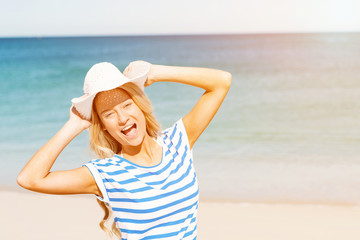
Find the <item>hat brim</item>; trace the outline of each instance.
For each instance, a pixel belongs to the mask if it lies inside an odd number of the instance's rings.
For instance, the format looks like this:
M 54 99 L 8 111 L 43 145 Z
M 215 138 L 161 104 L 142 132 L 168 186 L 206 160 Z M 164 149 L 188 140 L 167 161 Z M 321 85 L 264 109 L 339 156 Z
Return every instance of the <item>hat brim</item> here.
M 111 90 L 121 86 L 129 82 L 136 84 L 144 92 L 144 85 L 150 71 L 151 65 L 150 63 L 143 61 L 136 61 L 133 67 L 133 71 L 129 72 L 126 77 L 128 80 L 120 83 L 113 83 L 115 84 L 92 94 L 88 95 L 84 95 L 78 98 L 74 98 L 71 100 L 74 106 L 83 118 L 90 120 L 91 118 L 91 114 L 93 101 L 95 97 L 99 92 Z

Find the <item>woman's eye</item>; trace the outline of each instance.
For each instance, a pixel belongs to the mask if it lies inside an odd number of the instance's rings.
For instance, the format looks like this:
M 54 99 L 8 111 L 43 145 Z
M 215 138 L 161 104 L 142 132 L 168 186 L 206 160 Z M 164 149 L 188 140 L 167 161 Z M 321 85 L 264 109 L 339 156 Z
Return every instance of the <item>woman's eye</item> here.
M 127 107 L 128 107 L 132 104 L 130 103 L 128 103 L 124 106 Z
M 111 113 L 107 113 L 106 112 L 105 117 L 109 117 L 112 116 L 113 112 L 109 112 Z

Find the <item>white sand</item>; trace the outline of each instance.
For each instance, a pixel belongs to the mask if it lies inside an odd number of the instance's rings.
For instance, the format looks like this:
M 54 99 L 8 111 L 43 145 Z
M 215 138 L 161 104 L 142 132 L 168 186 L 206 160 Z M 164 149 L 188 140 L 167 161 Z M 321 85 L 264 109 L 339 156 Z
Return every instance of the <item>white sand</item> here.
M 198 219 L 198 239 L 202 240 L 209 239 L 226 239 L 267 240 L 271 239 L 282 240 L 306 240 L 310 239 L 323 240 L 360 240 L 360 206 L 302 205 L 290 205 L 282 204 L 272 205 L 216 202 L 200 201 Z M 0 191 L 1 202 L 0 239 L 5 240 L 9 239 L 24 240 L 39 240 L 82 239 L 91 240 L 108 239 L 103 231 L 97 226 L 102 217 L 102 210 L 98 205 L 94 196 L 88 195 L 51 195 L 36 193 L 24 190 L 13 191 L 7 190 Z

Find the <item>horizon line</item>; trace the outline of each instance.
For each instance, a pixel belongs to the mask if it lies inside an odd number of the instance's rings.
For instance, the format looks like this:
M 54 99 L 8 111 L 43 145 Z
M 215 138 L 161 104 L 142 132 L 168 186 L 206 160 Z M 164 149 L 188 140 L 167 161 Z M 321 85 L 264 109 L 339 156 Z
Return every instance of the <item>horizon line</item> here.
M 360 33 L 360 31 L 308 31 L 300 32 L 295 31 L 293 32 L 245 32 L 239 33 L 241 32 L 217 33 L 165 33 L 143 34 L 97 34 L 67 35 L 18 35 L 0 36 L 0 39 L 11 38 L 73 38 L 80 37 L 78 38 L 87 37 L 150 37 L 173 36 L 217 36 L 232 35 L 230 36 L 239 35 L 275 35 L 298 34 L 326 34 L 349 33 Z

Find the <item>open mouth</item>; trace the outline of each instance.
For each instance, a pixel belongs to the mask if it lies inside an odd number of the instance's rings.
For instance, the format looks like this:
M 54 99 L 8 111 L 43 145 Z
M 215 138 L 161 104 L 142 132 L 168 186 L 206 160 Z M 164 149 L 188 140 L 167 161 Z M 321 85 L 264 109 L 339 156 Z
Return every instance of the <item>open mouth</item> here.
M 126 126 L 125 128 L 120 131 L 126 136 L 131 136 L 135 134 L 136 132 L 137 125 L 134 122 L 134 124 Z

